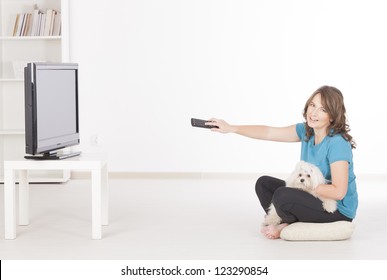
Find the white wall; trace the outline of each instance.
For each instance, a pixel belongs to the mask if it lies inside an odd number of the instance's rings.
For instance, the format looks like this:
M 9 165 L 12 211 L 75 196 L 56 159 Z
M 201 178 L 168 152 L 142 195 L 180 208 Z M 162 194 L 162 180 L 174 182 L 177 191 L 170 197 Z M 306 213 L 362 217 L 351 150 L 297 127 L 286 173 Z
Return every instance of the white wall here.
M 166 0 L 134 0 L 128 1 L 72 0 L 70 4 L 71 60 L 80 64 L 81 116 L 82 151 L 109 151 L 110 171 L 150 172 L 288 172 L 299 158 L 300 145 L 257 141 L 235 135 L 223 135 L 190 126 L 190 117 L 206 118 L 219 117 L 236 124 L 264 124 L 277 126 L 288 125 L 302 121 L 301 111 L 306 100 L 315 89 L 324 84 L 336 86 L 343 92 L 353 135 L 359 146 L 354 152 L 356 173 L 386 173 L 386 167 L 381 159 L 386 157 L 385 140 L 387 135 L 384 97 L 386 93 L 387 43 L 386 31 L 387 21 L 383 1 L 310 1 L 200 0 L 194 1 Z M 98 136 L 98 144 L 93 143 L 94 136 Z

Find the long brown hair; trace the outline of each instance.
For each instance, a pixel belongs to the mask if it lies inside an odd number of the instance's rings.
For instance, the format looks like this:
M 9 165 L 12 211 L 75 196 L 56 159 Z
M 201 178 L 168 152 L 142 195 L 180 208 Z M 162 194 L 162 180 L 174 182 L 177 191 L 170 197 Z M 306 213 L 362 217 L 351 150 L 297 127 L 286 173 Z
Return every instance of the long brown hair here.
M 344 99 L 341 91 L 334 87 L 330 86 L 322 86 L 315 91 L 307 101 L 304 108 L 303 112 L 303 116 L 307 121 L 307 110 L 313 98 L 319 93 L 321 97 L 321 102 L 323 106 L 328 114 L 331 121 L 329 126 L 327 129 L 327 135 L 332 136 L 337 134 L 341 134 L 351 145 L 352 149 L 356 148 L 356 143 L 353 138 L 349 133 L 350 129 L 347 121 L 346 114 L 346 110 L 344 104 Z M 306 140 L 307 142 L 314 133 L 313 129 L 308 126 L 307 122 L 305 122 L 306 132 Z

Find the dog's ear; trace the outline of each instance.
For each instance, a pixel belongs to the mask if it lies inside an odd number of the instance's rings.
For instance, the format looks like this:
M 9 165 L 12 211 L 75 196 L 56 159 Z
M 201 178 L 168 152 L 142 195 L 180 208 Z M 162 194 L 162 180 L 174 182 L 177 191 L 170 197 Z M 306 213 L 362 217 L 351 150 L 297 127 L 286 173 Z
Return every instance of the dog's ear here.
M 325 179 L 319 168 L 317 166 L 311 165 L 311 169 L 310 176 L 311 174 L 312 183 L 314 188 L 321 184 L 325 183 Z

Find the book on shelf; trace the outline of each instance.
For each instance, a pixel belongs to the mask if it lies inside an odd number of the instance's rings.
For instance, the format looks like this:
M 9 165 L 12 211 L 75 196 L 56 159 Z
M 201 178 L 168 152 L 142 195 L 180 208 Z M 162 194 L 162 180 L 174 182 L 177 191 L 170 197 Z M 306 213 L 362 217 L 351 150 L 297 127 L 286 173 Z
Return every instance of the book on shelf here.
M 32 13 L 20 13 L 16 15 L 12 36 L 61 36 L 61 13 L 53 9 L 48 9 L 45 11 L 41 11 L 36 6 Z

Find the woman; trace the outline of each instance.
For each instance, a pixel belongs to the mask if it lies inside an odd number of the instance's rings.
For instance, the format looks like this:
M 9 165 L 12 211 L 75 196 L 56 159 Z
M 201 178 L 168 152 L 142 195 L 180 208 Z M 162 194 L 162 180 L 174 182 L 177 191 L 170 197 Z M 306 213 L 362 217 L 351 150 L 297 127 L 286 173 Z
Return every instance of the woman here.
M 259 125 L 231 125 L 222 120 L 212 119 L 205 124 L 218 126 L 210 130 L 222 133 L 234 133 L 256 139 L 284 142 L 301 142 L 301 160 L 311 163 L 319 167 L 328 183 L 319 185 L 316 190 L 318 196 L 338 201 L 338 210 L 331 214 L 323 210 L 321 200 L 306 192 L 291 188 L 286 188 L 283 180 L 267 176 L 260 177 L 256 184 L 256 192 L 262 206 L 266 213 L 271 202 L 282 220 L 282 224 L 274 226 L 263 226 L 261 231 L 267 238 L 274 239 L 279 238 L 282 229 L 292 222 L 312 222 L 319 223 L 339 221 L 352 221 L 355 217 L 358 204 L 358 196 L 356 188 L 356 178 L 354 174 L 352 150 L 357 146 L 349 132 L 350 131 L 346 118 L 346 112 L 342 94 L 337 88 L 329 86 L 322 86 L 313 93 L 306 103 L 303 112 L 305 122 L 281 128 Z

